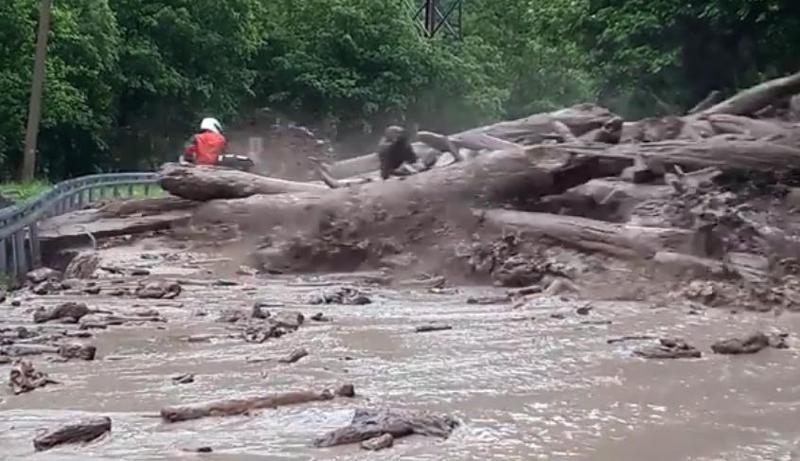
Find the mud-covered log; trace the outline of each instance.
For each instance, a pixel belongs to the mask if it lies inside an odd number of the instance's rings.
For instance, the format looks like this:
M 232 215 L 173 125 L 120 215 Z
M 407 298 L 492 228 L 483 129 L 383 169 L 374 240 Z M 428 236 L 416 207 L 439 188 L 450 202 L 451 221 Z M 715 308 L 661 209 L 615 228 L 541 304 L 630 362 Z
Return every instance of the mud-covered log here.
M 623 258 L 652 258 L 661 249 L 686 249 L 690 244 L 693 232 L 684 229 L 646 227 L 606 222 L 578 217 L 516 211 L 500 209 L 476 210 L 489 224 L 503 228 L 513 228 L 527 235 L 554 240 L 566 246 L 592 252 L 600 252 Z
M 334 395 L 331 391 L 325 390 L 321 392 L 311 391 L 299 391 L 235 399 L 220 400 L 202 403 L 167 407 L 162 408 L 160 414 L 163 420 L 167 422 L 177 422 L 215 416 L 229 416 L 243 414 L 253 410 L 271 408 L 333 399 Z
M 202 201 L 217 199 L 226 199 L 247 197 L 256 194 L 278 194 L 296 192 L 310 192 L 327 190 L 326 186 L 319 184 L 290 181 L 281 179 L 271 178 L 232 169 L 210 166 L 179 165 L 174 163 L 164 165 L 159 173 L 159 184 L 163 189 L 176 196 L 191 200 Z
M 56 446 L 64 444 L 81 443 L 89 442 L 98 438 L 110 431 L 112 423 L 110 417 L 101 417 L 97 418 L 87 419 L 63 426 L 59 428 L 37 437 L 33 440 L 33 444 L 36 451 L 41 451 L 50 449 Z
M 714 114 L 750 115 L 771 104 L 777 100 L 782 98 L 789 97 L 800 92 L 800 72 L 792 75 L 768 81 L 742 91 L 732 97 L 717 104 L 699 113 L 705 115 Z
M 670 165 L 678 165 L 691 169 L 716 167 L 724 171 L 736 170 L 745 171 L 770 171 L 800 168 L 800 149 L 764 140 L 741 139 L 734 136 L 716 136 L 699 142 L 685 141 L 668 141 L 639 144 L 601 145 L 562 144 L 555 146 L 539 147 L 543 149 L 562 149 L 575 154 L 584 155 L 594 155 L 606 160 L 616 160 L 622 162 L 618 167 L 631 166 L 637 157 L 644 159 L 648 164 L 661 170 Z
M 607 122 L 617 116 L 606 109 L 592 104 L 581 104 L 553 112 L 536 114 L 523 118 L 476 128 L 448 136 L 450 142 L 457 147 L 472 150 L 489 150 L 512 149 L 522 145 L 537 144 L 549 139 L 568 141 L 572 139 L 565 139 L 560 125 L 553 125 L 557 122 L 567 127 L 576 137 L 595 129 L 603 127 Z M 376 154 L 370 154 L 337 162 L 331 166 L 331 175 L 336 178 L 345 178 L 369 173 L 377 170 L 379 166 Z M 413 146 L 418 155 L 425 145 L 421 143 L 414 143 Z
M 317 447 L 328 447 L 361 442 L 388 434 L 395 438 L 399 438 L 415 434 L 434 437 L 447 438 L 459 425 L 458 421 L 449 416 L 424 412 L 415 412 L 387 409 L 356 409 L 349 425 L 331 432 L 314 440 L 313 444 Z
M 277 226 L 290 231 L 312 231 L 336 218 L 347 221 L 353 227 L 361 224 L 391 228 L 401 219 L 412 215 L 444 213 L 462 206 L 469 215 L 468 203 L 500 202 L 522 198 L 529 199 L 562 192 L 585 182 L 602 173 L 593 159 L 568 162 L 570 154 L 564 151 L 531 151 L 515 150 L 491 152 L 472 161 L 461 162 L 402 179 L 374 182 L 355 187 L 313 193 L 253 196 L 245 199 L 209 202 L 198 209 L 195 219 L 202 221 L 237 223 L 243 228 L 255 231 L 271 229 L 276 236 Z
M 717 134 L 733 134 L 751 137 L 757 139 L 762 139 L 771 141 L 780 144 L 792 146 L 800 146 L 800 128 L 796 124 L 784 122 L 777 120 L 769 120 L 755 119 L 748 117 L 726 114 L 712 114 L 705 117 L 705 118 Z

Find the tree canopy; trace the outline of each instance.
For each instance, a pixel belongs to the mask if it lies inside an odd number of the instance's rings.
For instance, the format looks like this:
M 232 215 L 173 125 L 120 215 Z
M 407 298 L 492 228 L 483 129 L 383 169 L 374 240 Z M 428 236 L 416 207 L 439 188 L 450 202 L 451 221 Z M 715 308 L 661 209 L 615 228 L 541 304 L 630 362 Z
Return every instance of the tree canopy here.
M 229 122 L 267 105 L 308 124 L 324 125 L 340 136 L 372 130 L 408 118 L 428 129 L 449 131 L 502 118 L 515 117 L 580 102 L 596 101 L 629 117 L 684 110 L 715 89 L 729 93 L 760 80 L 799 70 L 797 47 L 800 42 L 800 4 L 791 0 L 712 0 L 705 2 L 657 0 L 471 0 L 465 3 L 463 40 L 420 36 L 406 0 L 55 0 L 53 6 L 38 157 L 38 173 L 54 179 L 97 171 L 144 169 L 171 157 L 202 116 L 213 115 Z M 38 16 L 38 0 L 5 0 L 0 5 L 0 161 L 7 176 L 13 176 L 21 159 Z

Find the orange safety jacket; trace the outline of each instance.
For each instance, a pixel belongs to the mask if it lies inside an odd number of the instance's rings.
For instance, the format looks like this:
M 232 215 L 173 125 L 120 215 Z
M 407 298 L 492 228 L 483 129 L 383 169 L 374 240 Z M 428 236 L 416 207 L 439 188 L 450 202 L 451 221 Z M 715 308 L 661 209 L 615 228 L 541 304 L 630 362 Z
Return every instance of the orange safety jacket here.
M 225 137 L 218 133 L 208 130 L 204 130 L 199 133 L 194 135 L 189 143 L 184 150 L 185 157 L 194 158 L 195 163 L 201 165 L 212 165 L 216 164 L 219 156 L 224 150 L 226 143 Z

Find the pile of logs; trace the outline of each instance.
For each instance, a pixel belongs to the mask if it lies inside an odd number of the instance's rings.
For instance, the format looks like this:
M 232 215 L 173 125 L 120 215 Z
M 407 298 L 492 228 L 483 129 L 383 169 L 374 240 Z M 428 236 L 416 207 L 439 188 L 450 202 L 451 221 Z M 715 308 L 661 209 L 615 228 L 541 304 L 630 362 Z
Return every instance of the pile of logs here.
M 315 229 L 321 215 L 368 222 L 380 216 L 386 226 L 408 215 L 385 212 L 421 205 L 435 212 L 446 205 L 482 206 L 478 212 L 484 221 L 549 237 L 579 248 L 622 256 L 653 258 L 661 251 L 685 252 L 697 236 L 685 229 L 655 228 L 628 222 L 624 212 L 612 219 L 605 214 L 572 216 L 564 201 L 584 201 L 583 208 L 599 210 L 613 201 L 617 212 L 623 204 L 614 194 L 639 202 L 653 198 L 664 198 L 690 186 L 694 174 L 707 179 L 724 172 L 770 172 L 800 169 L 800 124 L 770 116 L 777 111 L 771 109 L 800 91 L 800 73 L 760 84 L 720 102 L 716 93 L 684 115 L 625 122 L 614 113 L 590 103 L 469 130 L 446 137 L 450 145 L 456 147 L 467 161 L 446 164 L 441 157 L 437 167 L 406 178 L 364 182 L 333 190 L 321 183 L 288 181 L 211 167 L 165 166 L 161 173 L 161 186 L 172 194 L 192 200 L 210 201 L 197 210 L 195 219 L 235 223 L 265 233 L 275 226 L 293 222 L 300 228 Z M 327 172 L 336 178 L 373 177 L 379 165 L 376 153 L 328 164 Z M 435 146 L 418 142 L 412 145 L 419 155 L 429 155 Z M 514 205 L 529 204 L 516 210 L 485 210 L 486 206 Z

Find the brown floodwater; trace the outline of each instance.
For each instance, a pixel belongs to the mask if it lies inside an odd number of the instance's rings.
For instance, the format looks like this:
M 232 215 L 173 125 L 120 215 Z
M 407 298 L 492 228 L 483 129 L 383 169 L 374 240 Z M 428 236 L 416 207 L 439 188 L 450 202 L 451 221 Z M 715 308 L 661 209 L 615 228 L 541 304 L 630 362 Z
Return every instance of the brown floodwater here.
M 440 295 L 423 288 L 409 289 L 366 288 L 374 303 L 362 306 L 308 305 L 309 298 L 329 286 L 307 278 L 236 276 L 241 285 L 228 287 L 187 285 L 178 300 L 167 301 L 61 295 L 27 300 L 18 308 L 3 305 L 2 325 L 28 324 L 33 307 L 79 297 L 91 305 L 124 314 L 142 308 L 156 308 L 168 318 L 168 323 L 112 327 L 89 340 L 99 348 L 97 361 L 57 363 L 33 356 L 34 364 L 62 383 L 15 397 L 5 390 L 0 397 L 0 460 L 153 460 L 176 459 L 233 460 L 358 460 L 365 459 L 454 460 L 732 461 L 800 459 L 800 370 L 794 338 L 788 350 L 769 349 L 748 357 L 712 355 L 708 346 L 715 340 L 761 330 L 797 334 L 800 318 L 790 314 L 779 316 L 710 309 L 690 316 L 684 306 L 662 307 L 623 302 L 593 302 L 594 309 L 585 317 L 574 311 L 586 302 L 559 298 L 541 298 L 518 310 L 510 304 L 468 305 L 467 297 L 503 293 L 492 287 L 464 287 Z M 318 450 L 309 444 L 313 438 L 347 423 L 355 406 L 380 406 L 437 411 L 453 415 L 464 423 L 447 441 L 417 436 L 401 439 L 388 451 L 370 454 L 353 445 Z M 290 390 L 331 388 L 343 383 L 354 383 L 358 397 L 266 410 L 249 415 L 166 424 L 156 417 L 161 406 Z M 334 320 L 328 323 L 308 321 L 295 333 L 260 344 L 246 344 L 229 324 L 215 322 L 219 310 L 238 308 L 248 311 L 257 299 L 284 304 L 267 310 L 297 310 L 308 316 L 321 311 Z M 35 454 L 31 440 L 40 430 L 91 415 L 112 417 L 112 434 L 85 446 L 66 446 Z M 606 343 L 609 338 L 643 334 L 684 338 L 703 351 L 703 359 L 662 361 L 634 357 L 631 351 L 643 342 Z M 276 361 L 298 347 L 305 347 L 311 354 L 293 365 Z M 179 265 L 141 259 L 159 273 L 179 274 Z M 432 322 L 447 323 L 451 330 L 415 334 L 414 327 Z M 195 383 L 175 386 L 170 378 L 183 373 L 195 373 Z M 215 452 L 207 454 L 186 453 L 181 449 L 211 446 Z M 209 342 L 188 342 L 187 336 L 209 335 Z M 0 366 L 0 373 L 5 381 L 10 366 Z

